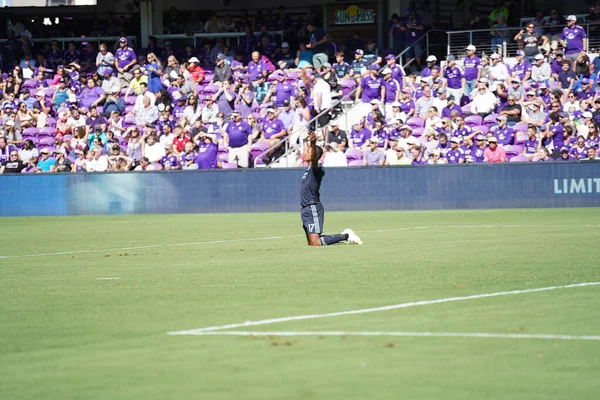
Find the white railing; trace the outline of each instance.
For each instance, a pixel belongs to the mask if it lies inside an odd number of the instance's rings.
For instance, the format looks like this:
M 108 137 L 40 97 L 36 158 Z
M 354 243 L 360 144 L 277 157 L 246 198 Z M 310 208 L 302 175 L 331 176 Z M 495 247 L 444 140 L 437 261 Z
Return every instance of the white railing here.
M 242 32 L 235 32 L 227 33 L 223 33 L 196 33 L 192 35 L 180 34 L 167 34 L 151 35 L 159 40 L 192 40 L 195 48 L 197 45 L 197 40 L 208 39 L 231 38 L 236 38 L 239 45 L 240 39 L 246 35 Z M 283 42 L 283 31 L 269 31 L 268 34 L 273 35 L 278 35 Z M 262 32 L 254 32 L 253 35 L 258 37 Z
M 476 45 L 478 53 L 488 53 L 497 52 L 504 57 L 514 56 L 516 51 L 520 49 L 519 42 L 514 40 L 514 36 L 525 28 L 519 27 L 511 27 L 502 29 L 496 29 L 496 31 L 506 31 L 505 39 L 500 44 L 502 48 L 492 46 L 492 29 L 473 30 L 451 31 L 447 31 L 447 54 L 451 54 L 457 56 L 461 56 L 465 53 L 465 48 L 470 44 Z M 584 51 L 588 51 L 600 48 L 600 35 L 590 37 L 590 27 L 597 26 L 600 31 L 600 22 L 596 23 L 591 23 L 579 24 L 586 32 L 588 39 L 587 47 Z M 564 29 L 564 26 L 557 26 L 556 28 Z M 551 27 L 544 27 L 545 31 Z
M 60 43 L 63 50 L 67 48 L 68 43 L 73 42 L 94 42 L 98 45 L 101 43 L 110 43 L 118 41 L 120 38 L 120 36 L 108 36 L 104 37 L 70 37 L 48 38 L 33 38 L 32 41 L 34 43 L 49 43 L 55 41 Z M 137 38 L 134 36 L 127 36 L 128 40 L 136 44 Z M 0 39 L 0 42 L 4 42 L 8 40 L 4 38 L 5 39 Z
M 565 20 L 569 15 L 575 15 L 578 21 L 585 21 L 589 14 L 567 14 L 562 16 Z M 535 20 L 535 17 L 525 17 L 520 19 L 520 24 L 521 26 L 525 26 L 525 24 L 534 20 Z M 550 18 L 550 16 L 544 16 L 543 20 L 544 22 L 548 22 Z

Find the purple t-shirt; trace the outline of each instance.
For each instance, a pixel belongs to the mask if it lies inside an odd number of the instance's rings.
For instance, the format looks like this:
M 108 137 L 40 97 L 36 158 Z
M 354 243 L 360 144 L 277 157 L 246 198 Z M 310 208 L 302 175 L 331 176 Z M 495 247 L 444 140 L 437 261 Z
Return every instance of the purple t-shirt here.
M 415 105 L 413 100 L 409 100 L 407 101 L 400 101 L 400 107 L 401 111 L 407 114 L 412 110 L 415 109 Z
M 267 69 L 267 65 L 266 64 L 263 60 L 259 60 L 258 63 L 253 62 L 255 61 L 250 61 L 247 66 L 247 71 L 249 75 L 249 79 L 252 83 L 253 82 L 257 80 L 259 75 L 263 74 Z
M 447 80 L 447 87 L 451 89 L 458 89 L 462 88 L 462 84 L 461 80 L 463 77 L 461 70 L 456 66 L 450 68 L 446 68 L 444 72 L 444 76 Z
M 587 152 L 588 148 L 585 146 L 582 148 L 576 146 L 570 149 L 570 155 L 574 156 L 575 158 L 580 159 L 587 158 Z
M 83 89 L 79 97 L 79 103 L 81 107 L 90 108 L 93 103 L 97 101 L 102 94 L 104 94 L 104 90 L 100 87 L 96 86 L 92 88 L 87 87 Z
M 4 162 L 9 161 L 10 157 L 10 152 L 14 149 L 13 145 L 9 144 L 3 149 L 0 149 L 0 164 Z
M 374 130 L 372 132 L 372 137 L 377 137 L 379 140 L 378 147 L 383 147 L 385 143 L 385 140 L 389 139 L 389 134 L 387 130 L 382 128 L 380 131 Z
M 458 128 L 452 132 L 452 137 L 459 137 L 464 138 L 464 137 L 469 135 L 472 133 L 472 129 L 468 126 L 465 125 L 463 128 Z
M 397 65 L 392 66 L 394 67 L 390 67 L 392 74 L 392 78 L 397 81 L 400 85 L 400 88 L 404 87 L 403 86 L 403 78 L 405 75 L 404 69 Z
M 452 149 L 447 152 L 445 156 L 447 160 L 448 164 L 458 164 L 460 159 L 464 160 L 465 156 L 463 150 L 459 148 L 458 148 L 454 150 L 452 150 Z
M 242 115 L 242 118 L 247 118 L 251 113 L 252 115 L 252 105 L 253 99 L 254 101 L 255 93 L 250 91 L 246 92 L 245 96 L 249 98 L 252 102 L 248 104 L 242 99 L 235 105 L 235 109 Z
M 269 119 L 265 119 L 263 123 L 262 130 L 266 139 L 269 139 L 276 134 L 280 133 L 283 130 L 285 130 L 285 127 L 282 121 L 278 119 L 271 121 L 267 120 Z
M 360 147 L 372 136 L 371 131 L 367 128 L 363 128 L 362 130 L 357 132 L 354 128 L 351 132 L 349 140 L 350 140 L 355 148 L 359 148 Z
M 564 28 L 561 35 L 561 40 L 566 41 L 566 49 L 565 54 L 569 54 L 578 53 L 583 51 L 583 40 L 587 37 L 584 29 L 577 25 L 576 25 L 571 28 L 567 27 Z
M 195 163 L 197 164 L 199 169 L 216 169 L 217 165 L 217 159 L 218 147 L 213 143 L 208 143 L 202 142 L 198 144 L 198 151 L 197 155 L 195 159 Z
M 532 67 L 530 63 L 526 60 L 524 60 L 522 64 L 520 63 L 514 64 L 516 65 L 512 68 L 512 72 L 518 77 L 522 80 L 523 80 L 527 72 L 531 73 Z
M 383 80 L 386 88 L 385 102 L 388 103 L 392 103 L 395 101 L 396 97 L 396 93 L 401 90 L 401 88 L 400 84 L 393 78 L 388 81 Z
M 524 147 L 526 151 L 526 154 L 535 154 L 537 151 L 537 149 L 539 142 L 538 140 L 534 138 L 534 140 L 527 139 L 524 144 Z
M 168 167 L 172 168 L 176 168 L 179 164 L 179 161 L 176 155 L 170 154 L 172 155 L 166 155 L 162 157 L 161 162 L 162 166 L 166 169 Z
M 498 128 L 494 130 L 494 134 L 495 136 L 498 140 L 498 145 L 512 145 L 514 142 L 514 131 L 511 127 L 507 126 L 506 126 L 502 129 Z
M 293 86 L 288 82 L 278 82 L 276 85 L 276 95 L 275 104 L 279 107 L 283 107 L 284 100 L 290 100 L 293 94 L 294 90 Z
M 115 56 L 115 57 L 118 61 L 118 68 L 122 68 L 127 65 L 133 61 L 137 59 L 136 55 L 133 49 L 132 49 L 128 47 L 121 49 L 121 48 L 116 51 Z
M 362 96 L 361 94 L 361 99 L 363 103 L 368 103 L 374 99 L 380 99 L 381 93 L 381 86 L 384 84 L 382 79 L 378 77 L 374 78 L 367 76 L 362 79 L 360 85 L 363 89 Z
M 227 124 L 225 130 L 229 136 L 229 143 L 230 147 L 237 148 L 242 147 L 248 144 L 248 136 L 252 135 L 252 130 L 250 126 L 247 122 L 242 120 L 239 125 L 232 121 Z
M 229 94 L 232 99 L 230 102 L 225 95 L 225 92 L 221 92 L 217 98 L 217 103 L 219 111 L 223 113 L 227 119 L 233 112 L 235 107 L 235 103 L 236 93 L 232 91 L 229 91 Z
M 406 33 L 406 39 L 407 43 L 412 43 L 424 35 L 425 31 L 423 30 L 419 30 L 409 27 Z M 422 17 L 418 15 L 414 17 L 409 17 L 407 20 L 407 25 L 411 25 L 418 26 L 423 25 Z
M 474 145 L 471 152 L 471 156 L 475 163 L 482 163 L 484 160 L 484 154 L 485 148 L 480 148 Z
M 558 124 L 552 125 L 549 128 L 550 130 L 553 134 L 552 140 L 553 140 L 554 149 L 560 149 L 564 144 L 564 130 L 561 124 L 559 122 Z
M 462 116 L 463 114 L 462 110 L 457 104 L 453 104 L 453 106 L 451 107 L 445 107 L 442 111 L 442 118 L 451 118 L 452 111 L 456 110 L 458 113 L 458 114 Z
M 479 66 L 481 65 L 480 59 L 477 55 L 472 57 L 468 57 L 463 60 L 464 70 L 464 76 L 467 81 L 471 81 L 477 79 Z

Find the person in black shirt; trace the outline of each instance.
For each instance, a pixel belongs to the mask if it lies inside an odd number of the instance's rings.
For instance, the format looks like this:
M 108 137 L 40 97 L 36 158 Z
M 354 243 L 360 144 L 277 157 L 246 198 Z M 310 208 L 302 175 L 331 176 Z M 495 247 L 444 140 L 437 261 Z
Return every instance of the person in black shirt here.
M 307 150 L 306 158 L 310 164 L 302 176 L 300 193 L 301 203 L 301 210 L 300 214 L 307 240 L 308 246 L 326 246 L 344 241 L 361 245 L 363 241 L 350 229 L 346 229 L 341 234 L 326 235 L 322 235 L 323 231 L 324 217 L 324 208 L 320 201 L 320 188 L 325 172 L 319 161 L 323 153 L 323 149 L 316 146 L 316 134 L 313 130 L 309 136 L 309 146 Z
M 346 146 L 347 148 L 348 139 L 347 135 L 345 131 L 341 131 L 339 128 L 338 122 L 334 120 L 330 122 L 332 129 L 329 133 L 327 143 L 330 143 L 334 142 L 338 143 L 340 151 L 345 152 Z
M 0 167 L 0 174 L 5 173 L 21 173 L 23 169 L 24 169 L 28 166 L 20 160 L 18 154 L 17 150 L 12 150 L 9 156 L 9 160 L 5 161 Z
M 64 150 L 57 150 L 55 151 L 56 157 L 56 162 L 55 166 L 51 167 L 51 172 L 59 172 L 63 173 L 68 172 L 73 172 L 73 169 L 72 162 L 67 158 L 65 156 Z

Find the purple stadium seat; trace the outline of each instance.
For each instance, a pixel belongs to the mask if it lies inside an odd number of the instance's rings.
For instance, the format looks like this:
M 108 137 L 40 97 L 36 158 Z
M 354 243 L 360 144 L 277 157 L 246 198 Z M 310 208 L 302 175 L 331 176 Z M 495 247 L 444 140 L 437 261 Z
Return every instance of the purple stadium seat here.
M 47 120 L 47 125 L 50 127 L 56 127 L 56 119 L 53 117 L 48 117 Z
M 39 145 L 45 147 L 52 146 L 54 145 L 56 141 L 54 137 L 50 137 L 46 136 L 47 137 L 41 137 L 39 141 Z
M 364 165 L 363 164 L 362 160 L 353 160 L 348 162 L 348 166 L 352 167 L 356 167 Z
M 127 106 L 132 105 L 134 105 L 136 101 L 136 96 L 129 96 L 124 99 L 125 103 Z
M 527 139 L 528 138 L 526 134 L 523 132 L 516 132 L 515 135 L 515 144 L 518 145 L 523 145 Z
M 135 125 L 136 119 L 135 121 L 135 116 L 126 116 L 124 122 L 123 120 L 123 124 L 124 128 L 125 126 L 129 127 L 130 126 Z
M 520 145 L 510 145 L 504 147 L 507 156 L 511 155 L 512 156 L 520 155 L 522 153 L 524 146 Z
M 471 105 L 469 102 L 469 104 L 462 106 L 461 109 L 464 115 L 466 116 L 471 114 Z
M 235 163 L 223 162 L 222 164 L 222 168 L 225 169 L 237 169 L 238 167 L 239 166 Z
M 56 132 L 54 128 L 50 127 L 44 127 L 46 128 L 42 128 L 38 134 L 38 136 L 42 137 L 43 136 L 50 136 L 54 137 Z
M 528 124 L 524 122 L 519 122 L 521 123 L 518 123 L 513 126 L 513 130 L 516 132 L 527 132 Z
M 527 156 L 522 155 L 518 155 L 511 158 L 510 158 L 509 162 L 530 162 L 530 161 Z
M 21 134 L 24 138 L 25 137 L 35 136 L 39 134 L 39 129 L 35 127 L 31 127 L 23 130 Z
M 406 122 L 407 125 L 411 126 L 411 128 L 415 128 L 424 127 L 425 125 L 425 120 L 419 117 L 410 117 Z
M 496 124 L 497 122 L 496 120 L 498 116 L 498 114 L 491 114 L 487 116 L 486 116 L 483 121 L 483 124 L 489 126 Z
M 126 106 L 124 111 L 125 111 L 126 114 L 131 113 L 129 112 L 133 111 L 134 107 L 133 105 L 130 105 Z
M 203 94 L 212 94 L 216 93 L 219 89 L 219 87 L 218 86 L 214 84 L 209 84 L 211 85 L 206 86 L 203 91 Z
M 218 153 L 224 153 L 228 152 L 228 151 L 221 142 L 220 144 L 219 142 L 218 149 Z
M 473 126 L 472 128 L 473 132 L 480 131 L 484 134 L 484 135 L 488 133 L 489 131 L 490 130 L 488 125 L 479 125 L 477 126 Z
M 481 116 L 477 115 L 470 115 L 472 116 L 465 117 L 465 119 L 464 120 L 466 125 L 472 127 L 480 125 L 482 125 L 483 120 Z
M 355 160 L 361 161 L 363 157 L 363 153 L 359 150 L 355 149 L 348 149 L 346 153 L 346 157 L 349 162 L 352 161 L 357 161 Z
M 218 161 L 222 162 L 226 162 L 228 159 L 228 153 L 219 153 L 217 159 L 218 157 Z
M 425 128 L 423 127 L 416 127 L 418 128 L 414 128 L 412 132 L 412 136 L 417 137 L 417 138 L 422 136 L 422 135 L 425 130 Z

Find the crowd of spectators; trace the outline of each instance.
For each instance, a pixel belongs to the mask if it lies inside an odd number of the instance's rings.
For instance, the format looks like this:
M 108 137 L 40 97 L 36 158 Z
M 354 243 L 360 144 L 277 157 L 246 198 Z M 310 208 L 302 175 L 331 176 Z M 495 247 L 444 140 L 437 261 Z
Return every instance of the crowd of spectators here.
M 296 151 L 294 165 L 301 167 L 307 133 L 315 128 L 325 152 L 323 162 L 326 166 L 451 164 L 489 162 L 597 159 L 600 98 L 597 93 L 599 57 L 591 61 L 575 17 L 571 15 L 556 44 L 544 55 L 545 40 L 527 41 L 526 49 L 518 51 L 514 65 L 505 62 L 498 53 L 479 58 L 477 48 L 469 44 L 461 61 L 449 56 L 440 64 L 435 56 L 428 56 L 420 73 L 406 73 L 391 49 L 380 51 L 371 39 L 364 43 L 358 35 L 341 44 L 310 20 L 304 25 L 296 48 L 271 35 L 264 24 L 257 35 L 252 32 L 257 23 L 244 26 L 246 33 L 239 46 L 230 47 L 226 40 L 216 39 L 198 48 L 178 48 L 168 41 L 159 46 L 152 38 L 147 49 L 133 49 L 125 36 L 114 44 L 102 43 L 97 51 L 90 42 L 82 49 L 72 42 L 64 52 L 55 42 L 44 48 L 34 45 L 27 30 L 4 44 L 20 51 L 23 58 L 6 62 L 1 79 L 0 172 L 74 172 L 233 168 L 270 164 L 280 156 L 284 140 Z M 351 104 L 352 126 L 340 126 L 340 98 Z M 202 30 L 221 29 L 229 22 L 213 19 L 203 24 Z

